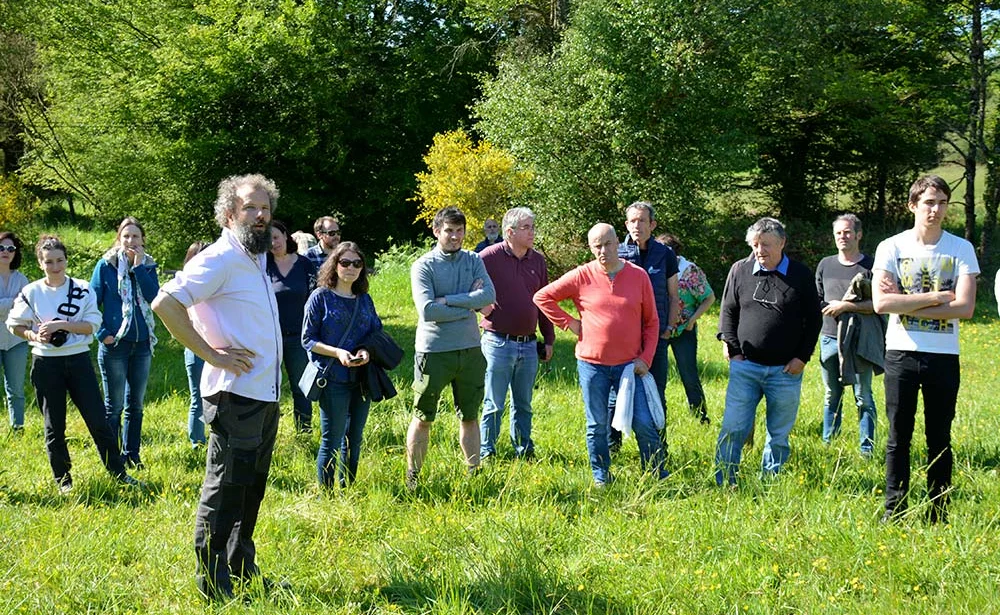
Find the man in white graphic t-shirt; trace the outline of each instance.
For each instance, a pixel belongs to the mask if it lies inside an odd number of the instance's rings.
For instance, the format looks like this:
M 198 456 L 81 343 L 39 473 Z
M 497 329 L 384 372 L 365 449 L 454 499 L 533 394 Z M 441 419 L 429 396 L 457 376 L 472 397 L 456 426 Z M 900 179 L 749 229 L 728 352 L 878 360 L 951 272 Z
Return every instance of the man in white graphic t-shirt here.
M 931 505 L 928 517 L 929 522 L 947 522 L 947 503 L 952 474 L 951 425 L 954 418 L 960 379 L 959 360 L 959 320 L 973 317 L 976 296 L 976 277 L 980 271 L 974 250 L 970 242 L 942 230 L 951 194 L 949 185 L 938 176 L 924 176 L 911 186 L 907 208 L 915 215 L 913 228 L 882 241 L 877 248 L 874 261 L 873 301 L 876 312 L 891 315 L 886 336 L 885 391 L 889 431 L 886 449 L 886 493 L 884 522 L 896 520 L 906 511 L 910 479 L 910 445 L 914 428 L 918 391 L 923 391 L 928 459 L 927 481 Z

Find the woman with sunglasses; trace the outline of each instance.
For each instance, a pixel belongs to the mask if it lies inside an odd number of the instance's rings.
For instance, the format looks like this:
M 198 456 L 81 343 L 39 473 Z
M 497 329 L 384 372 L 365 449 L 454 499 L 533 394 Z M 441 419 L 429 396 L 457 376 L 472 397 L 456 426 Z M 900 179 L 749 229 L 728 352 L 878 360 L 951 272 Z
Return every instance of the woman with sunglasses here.
M 140 446 L 144 401 L 153 351 L 157 342 L 154 330 L 155 322 L 150 304 L 159 292 L 156 262 L 145 252 L 145 231 L 137 219 L 126 216 L 118 226 L 115 242 L 96 264 L 90 283 L 98 305 L 103 311 L 102 322 L 95 336 L 99 341 L 98 361 L 105 397 L 106 419 L 116 437 L 121 433 L 122 458 L 128 467 L 142 468 Z
M 369 362 L 368 351 L 357 347 L 368 335 L 383 328 L 367 289 L 369 285 L 363 254 L 354 242 L 341 242 L 319 270 L 316 290 L 310 296 L 306 306 L 301 343 L 310 353 L 310 359 L 326 367 L 326 385 L 319 399 L 321 422 L 321 439 L 317 462 L 318 479 L 322 485 L 332 487 L 337 476 L 342 487 L 352 483 L 356 476 L 363 431 L 369 414 L 370 401 L 364 398 L 355 368 Z
M 2 365 L 5 393 L 11 428 L 16 432 L 23 430 L 25 401 L 24 390 L 28 346 L 24 339 L 14 335 L 4 327 L 0 327 L 0 365 Z M 18 270 L 22 261 L 23 244 L 13 232 L 0 232 L 0 322 L 6 321 L 16 297 L 28 283 L 26 276 Z
M 307 354 L 301 343 L 301 336 L 305 302 L 315 285 L 316 269 L 312 263 L 288 248 L 293 245 L 287 227 L 281 222 L 276 220 L 272 222 L 272 247 L 267 256 L 267 273 L 271 281 L 277 303 L 283 343 L 283 361 L 292 394 L 294 422 L 296 433 L 311 434 L 312 404 L 299 389 L 297 385 L 308 362 Z
M 95 332 L 101 325 L 101 315 L 94 295 L 85 281 L 73 279 L 66 274 L 67 252 L 63 243 L 55 236 L 42 236 L 36 247 L 36 257 L 45 277 L 26 286 L 14 302 L 6 321 L 9 331 L 28 342 L 32 349 L 31 381 L 44 418 L 46 446 L 52 471 L 60 492 L 67 495 L 72 489 L 71 462 L 65 436 L 67 402 L 67 393 L 79 410 L 108 472 L 120 482 L 129 485 L 139 485 L 138 481 L 126 474 L 115 435 L 105 419 L 104 407 L 90 358 L 89 347 Z

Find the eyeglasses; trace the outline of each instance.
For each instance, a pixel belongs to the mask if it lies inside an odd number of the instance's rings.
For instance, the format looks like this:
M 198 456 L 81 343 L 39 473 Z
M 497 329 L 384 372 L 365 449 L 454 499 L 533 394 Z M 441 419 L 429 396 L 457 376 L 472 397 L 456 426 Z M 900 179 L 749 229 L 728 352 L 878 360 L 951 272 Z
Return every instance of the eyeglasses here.
M 523 231 L 527 232 L 528 231 L 532 232 L 536 231 L 534 225 L 525 224 L 514 228 L 515 231 Z
M 0 245 L 0 252 L 5 251 L 9 253 L 15 253 L 17 250 L 16 246 L 11 245 L 5 246 Z
M 764 305 L 777 305 L 777 292 L 774 293 L 774 298 L 770 298 L 772 287 L 770 280 L 770 276 L 763 276 L 757 283 L 752 298 L 755 301 Z
M 365 262 L 361 259 L 339 259 L 337 262 L 339 266 L 347 268 L 347 267 L 351 267 L 359 269 L 363 268 Z
M 320 235 L 333 236 L 341 236 L 341 231 L 338 229 L 333 229 L 329 230 L 321 230 L 316 233 Z

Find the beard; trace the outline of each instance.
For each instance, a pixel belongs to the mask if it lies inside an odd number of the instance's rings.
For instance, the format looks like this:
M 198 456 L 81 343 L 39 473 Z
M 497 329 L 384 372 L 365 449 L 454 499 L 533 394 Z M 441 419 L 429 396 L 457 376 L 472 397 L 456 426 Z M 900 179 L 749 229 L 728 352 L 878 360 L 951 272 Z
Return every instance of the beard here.
M 260 254 L 268 252 L 272 248 L 271 223 L 268 222 L 265 229 L 258 231 L 253 228 L 254 224 L 243 225 L 238 223 L 233 226 L 232 230 L 241 244 L 252 254 Z

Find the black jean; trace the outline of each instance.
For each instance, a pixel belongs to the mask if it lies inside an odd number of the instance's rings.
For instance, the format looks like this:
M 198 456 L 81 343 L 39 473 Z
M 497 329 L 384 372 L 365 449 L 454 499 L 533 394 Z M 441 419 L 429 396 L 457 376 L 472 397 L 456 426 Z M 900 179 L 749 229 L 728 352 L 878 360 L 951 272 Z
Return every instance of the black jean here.
M 67 405 L 67 393 L 79 410 L 94 442 L 101 459 L 110 474 L 118 478 L 126 475 L 117 439 L 106 420 L 104 402 L 88 351 L 67 356 L 32 356 L 31 381 L 43 415 L 47 452 L 54 477 L 58 481 L 66 480 L 70 476 L 71 462 L 65 436 Z
M 897 513 L 905 511 L 910 483 L 910 449 L 916 414 L 918 392 L 923 392 L 925 430 L 929 465 L 927 470 L 928 492 L 934 506 L 945 507 L 951 480 L 953 460 L 951 446 L 951 427 L 954 417 L 960 381 L 959 355 L 890 350 L 886 352 L 884 381 L 889 432 L 886 449 L 886 510 Z
M 265 490 L 278 427 L 279 407 L 277 402 L 260 401 L 221 391 L 204 399 L 204 417 L 211 430 L 207 446 L 206 472 L 196 517 L 195 546 L 198 565 L 198 582 L 204 592 L 231 589 L 231 574 L 243 578 L 257 574 L 253 536 Z

